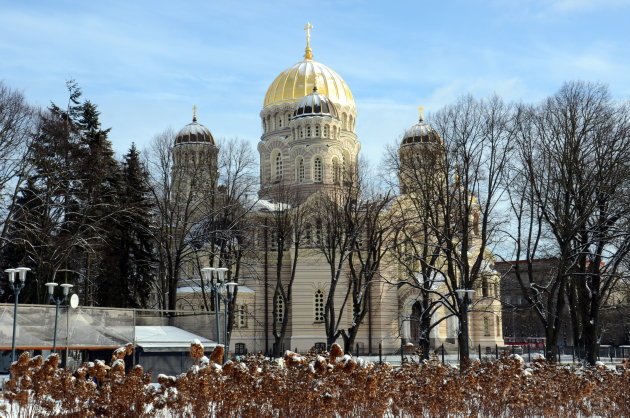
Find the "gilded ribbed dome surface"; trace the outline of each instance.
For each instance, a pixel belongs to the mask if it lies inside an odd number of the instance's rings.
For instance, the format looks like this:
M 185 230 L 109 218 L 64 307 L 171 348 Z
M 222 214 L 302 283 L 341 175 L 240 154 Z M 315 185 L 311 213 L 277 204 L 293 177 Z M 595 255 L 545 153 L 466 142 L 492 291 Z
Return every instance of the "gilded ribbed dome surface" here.
M 177 135 L 175 141 L 175 145 L 178 145 L 188 143 L 205 143 L 214 145 L 214 140 L 210 130 L 203 125 L 197 122 L 196 117 L 195 117 L 192 122 L 181 129 Z
M 338 113 L 336 107 L 328 97 L 318 92 L 318 88 L 314 87 L 312 92 L 301 100 L 293 114 L 293 118 L 298 118 L 310 116 L 316 116 L 325 117 L 323 116 L 338 118 Z
M 311 59 L 307 59 L 297 63 L 277 76 L 268 89 L 264 101 L 264 107 L 278 104 L 296 102 L 309 94 L 316 85 L 319 92 L 325 95 L 334 103 L 338 105 L 355 107 L 354 99 L 351 90 L 339 74 L 325 65 Z

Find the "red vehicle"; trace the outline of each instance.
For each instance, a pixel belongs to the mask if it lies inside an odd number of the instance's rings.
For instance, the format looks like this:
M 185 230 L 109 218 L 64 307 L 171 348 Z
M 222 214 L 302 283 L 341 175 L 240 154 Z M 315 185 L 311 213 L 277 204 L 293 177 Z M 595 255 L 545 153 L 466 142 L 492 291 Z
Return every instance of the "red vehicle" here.
M 504 341 L 506 345 L 514 345 L 535 348 L 544 348 L 546 341 L 546 337 L 504 337 Z

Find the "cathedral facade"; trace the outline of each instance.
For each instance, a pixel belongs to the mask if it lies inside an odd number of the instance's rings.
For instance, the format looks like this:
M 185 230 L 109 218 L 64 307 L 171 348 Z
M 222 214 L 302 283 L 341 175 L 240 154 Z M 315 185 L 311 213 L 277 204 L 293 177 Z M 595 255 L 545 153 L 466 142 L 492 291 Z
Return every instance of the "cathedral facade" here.
M 309 34 L 303 60 L 281 72 L 268 88 L 260 114 L 262 133 L 258 146 L 260 161 L 260 191 L 250 216 L 264 218 L 285 205 L 307 205 L 317 194 L 332 194 L 353 180 L 349 173 L 358 161 L 360 146 L 355 130 L 357 110 L 351 90 L 342 77 L 329 67 L 314 60 Z M 271 351 L 278 325 L 288 319 L 281 348 L 305 352 L 311 349 L 323 349 L 327 347 L 324 323 L 324 308 L 331 276 L 330 268 L 319 251 L 305 244 L 294 268 L 287 256 L 279 267 L 272 240 L 259 231 L 253 234 L 259 249 L 250 261 L 251 271 L 242 271 L 238 279 L 239 287 L 234 307 L 235 311 L 230 341 L 230 352 L 239 354 Z M 420 293 L 412 287 L 400 285 L 400 269 L 390 262 L 378 274 L 385 279 L 370 285 L 370 311 L 361 325 L 353 346 L 354 354 L 377 354 L 380 346 L 384 353 L 394 353 L 408 343 L 415 344 L 419 337 L 416 314 Z M 493 348 L 502 345 L 498 276 L 490 267 L 476 298 L 487 298 L 481 310 L 469 314 L 471 347 Z M 448 352 L 455 353 L 458 322 L 445 308 L 438 308 L 432 321 L 440 323 L 431 330 L 431 345 L 435 348 L 443 345 Z M 205 155 L 217 155 L 210 132 L 189 124 L 177 138 L 178 155 L 184 155 L 186 146 L 204 147 L 212 142 Z M 401 140 L 401 158 L 416 146 L 439 140 L 439 135 L 421 119 L 418 124 L 412 126 Z M 273 286 L 276 277 L 289 277 L 293 268 L 295 272 L 290 303 L 276 297 Z M 193 301 L 200 298 L 199 287 L 188 285 L 178 290 L 179 308 L 184 310 L 201 305 Z M 352 326 L 352 315 L 349 306 L 340 318 L 340 329 Z M 404 196 L 411 191 L 401 174 L 401 196 L 396 204 L 404 208 Z M 182 139 L 185 132 L 202 132 L 202 143 Z M 309 231 L 306 241 L 314 239 L 315 232 Z M 445 286 L 435 283 L 437 291 L 445 291 Z M 341 291 L 337 297 L 338 307 L 343 303 Z

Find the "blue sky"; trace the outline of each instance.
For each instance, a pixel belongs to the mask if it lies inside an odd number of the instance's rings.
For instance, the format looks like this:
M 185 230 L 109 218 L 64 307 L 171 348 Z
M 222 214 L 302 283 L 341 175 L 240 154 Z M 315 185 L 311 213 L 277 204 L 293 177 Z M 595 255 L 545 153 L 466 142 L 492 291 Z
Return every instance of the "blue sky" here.
M 66 103 L 65 79 L 75 79 L 84 90 L 84 96 L 99 106 L 103 126 L 112 128 L 110 137 L 118 154 L 123 154 L 134 140 L 143 149 L 154 135 L 169 127 L 179 129 L 191 120 L 193 104 L 198 106 L 199 121 L 209 127 L 216 137 L 244 137 L 255 147 L 261 132 L 258 116 L 267 87 L 282 70 L 301 60 L 305 42 L 304 26 L 308 20 L 313 24 L 312 43 L 315 59 L 338 71 L 352 89 L 358 109 L 357 130 L 366 158 L 377 164 L 384 145 L 397 140 L 405 129 L 417 121 L 417 107 L 422 104 L 429 113 L 469 92 L 481 98 L 495 92 L 510 101 L 537 101 L 557 90 L 566 79 L 607 82 L 614 97 L 623 100 L 630 98 L 630 0 L 608 0 L 370 1 L 318 2 L 262 1 L 182 2 L 166 1 L 0 1 L 0 79 L 13 88 L 21 90 L 32 104 Z

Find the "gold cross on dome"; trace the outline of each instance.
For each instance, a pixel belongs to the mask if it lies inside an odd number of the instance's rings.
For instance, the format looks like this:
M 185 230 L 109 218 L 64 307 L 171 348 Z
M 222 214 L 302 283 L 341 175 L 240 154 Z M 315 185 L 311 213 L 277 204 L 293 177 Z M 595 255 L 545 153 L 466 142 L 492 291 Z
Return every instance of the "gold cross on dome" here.
M 308 60 L 312 60 L 313 59 L 312 50 L 310 46 L 310 40 L 311 34 L 310 36 L 310 31 L 313 27 L 309 22 L 304 29 L 305 31 L 306 29 L 306 45 L 304 57 Z
M 424 110 L 423 106 L 420 106 L 419 108 L 418 106 L 419 116 L 420 121 L 424 120 L 423 119 L 423 110 Z
M 310 23 L 311 22 L 307 22 L 307 24 L 305 28 L 303 29 L 307 31 L 306 37 L 307 39 L 307 46 L 311 47 L 310 46 L 310 29 L 314 28 L 313 27 Z
M 197 115 L 196 117 L 197 107 L 195 104 L 193 107 L 193 120 L 196 121 Z

